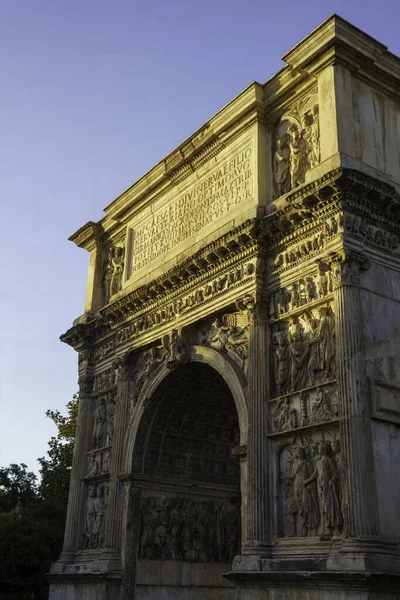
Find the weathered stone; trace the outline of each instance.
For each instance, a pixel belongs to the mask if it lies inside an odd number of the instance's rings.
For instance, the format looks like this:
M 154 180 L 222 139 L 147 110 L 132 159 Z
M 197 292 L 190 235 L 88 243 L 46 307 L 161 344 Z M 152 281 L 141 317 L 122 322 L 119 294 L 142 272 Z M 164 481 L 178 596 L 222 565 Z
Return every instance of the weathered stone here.
M 390 600 L 400 595 L 400 463 L 400 246 L 400 60 L 379 43 L 334 15 L 284 57 L 287 66 L 264 86 L 254 83 L 194 135 L 106 208 L 106 219 L 83 227 L 70 239 L 90 252 L 85 312 L 61 338 L 79 352 L 80 404 L 63 553 L 50 574 L 50 600 L 103 599 L 258 600 L 262 598 Z

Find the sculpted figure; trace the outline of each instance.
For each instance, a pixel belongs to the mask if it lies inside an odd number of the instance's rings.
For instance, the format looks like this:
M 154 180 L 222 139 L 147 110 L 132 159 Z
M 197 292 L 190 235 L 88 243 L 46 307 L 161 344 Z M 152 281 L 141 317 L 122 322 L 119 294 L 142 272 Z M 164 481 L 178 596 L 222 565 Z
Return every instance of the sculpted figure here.
M 150 498 L 146 500 L 146 502 L 142 514 L 142 530 L 140 538 L 140 557 L 149 559 L 156 558 L 155 553 L 155 537 L 154 532 L 156 524 L 156 518 L 157 514 L 155 508 L 155 503 L 154 499 Z
M 244 361 L 248 358 L 248 342 L 247 327 L 242 328 L 240 327 L 229 327 L 229 333 L 226 344 L 226 349 L 236 354 Z
M 239 529 L 238 517 L 236 508 L 225 502 L 225 508 L 222 506 L 221 513 L 222 545 L 223 546 L 222 559 L 225 562 L 229 562 L 232 560 L 237 548 Z
M 314 471 L 310 477 L 303 482 L 305 487 L 316 481 L 317 485 L 321 514 L 321 531 L 322 535 L 331 535 L 334 533 L 340 533 L 343 523 L 338 494 L 338 472 L 336 464 L 332 456 L 328 455 L 328 444 L 321 442 L 318 449 L 319 455 L 319 459 L 316 463 Z
M 290 136 L 290 167 L 291 185 L 292 189 L 304 183 L 305 179 L 305 174 L 309 167 L 308 155 L 308 145 L 306 140 L 301 136 L 297 125 L 293 124 L 288 129 L 288 133 Z
M 108 473 L 110 470 L 110 468 L 111 454 L 109 449 L 107 449 L 104 453 L 102 468 L 102 472 L 104 473 Z
M 94 413 L 94 425 L 93 430 L 92 443 L 94 448 L 99 448 L 105 445 L 106 429 L 106 412 L 105 399 L 101 397 L 97 402 L 96 407 Z
M 318 500 L 317 488 L 316 484 L 310 481 L 309 485 L 305 486 L 305 482 L 309 480 L 314 471 L 314 463 L 306 456 L 304 447 L 297 447 L 295 451 L 291 477 L 293 482 L 294 497 L 296 504 L 300 527 L 299 534 L 302 536 L 312 535 L 317 530 L 320 520 L 320 514 Z
M 311 302 L 315 297 L 315 286 L 314 282 L 312 278 L 308 277 L 305 284 L 306 300 L 307 302 Z
M 94 512 L 93 535 L 93 547 L 101 547 L 104 542 L 104 529 L 105 525 L 104 512 L 104 489 L 102 485 L 97 488 L 97 493 L 94 502 Z
M 290 299 L 291 297 L 289 292 L 283 288 L 281 288 L 278 292 L 277 298 L 278 310 L 279 314 L 283 314 L 289 310 L 289 305 Z
M 116 246 L 112 251 L 111 256 L 112 267 L 113 271 L 111 280 L 110 285 L 110 296 L 114 295 L 122 288 L 122 282 L 124 263 L 123 261 L 124 249 L 121 247 Z
M 310 329 L 308 343 L 309 343 L 310 353 L 308 363 L 308 373 L 310 384 L 314 385 L 317 372 L 321 370 L 320 345 L 321 340 L 319 334 L 318 327 L 318 323 L 315 319 L 311 319 L 309 325 Z
M 304 136 L 309 146 L 309 160 L 311 169 L 312 168 L 320 163 L 320 143 L 319 120 L 319 108 L 316 104 L 313 108 L 313 112 L 305 115 L 303 119 L 304 125 Z
M 308 342 L 304 338 L 303 329 L 300 323 L 296 323 L 294 330 L 291 337 L 291 341 L 289 345 L 291 361 L 292 389 L 295 390 L 299 390 L 306 387 L 307 377 L 307 361 L 309 350 Z
M 321 318 L 322 316 L 320 331 L 320 347 L 322 368 L 325 370 L 326 379 L 333 379 L 336 375 L 336 352 L 334 330 L 335 322 L 332 314 L 328 309 L 324 308 L 320 310 Z
M 113 441 L 114 427 L 115 402 L 113 398 L 109 398 L 107 402 L 107 445 L 111 445 Z
M 277 139 L 277 148 L 274 157 L 273 167 L 275 180 L 278 192 L 278 197 L 290 191 L 290 151 L 284 139 Z
M 278 337 L 278 347 L 276 351 L 276 380 L 278 388 L 278 393 L 282 395 L 286 394 L 289 390 L 289 352 L 288 347 L 286 343 L 286 337 L 282 332 Z
M 94 526 L 96 514 L 95 507 L 96 490 L 94 486 L 89 486 L 88 491 L 88 496 L 86 500 L 85 511 L 85 533 L 84 548 L 92 548 L 94 544 Z
M 328 294 L 328 280 L 327 276 L 323 273 L 320 275 L 319 284 L 319 295 L 321 298 Z
M 279 400 L 277 410 L 275 414 L 274 422 L 276 431 L 282 431 L 286 429 L 295 428 L 297 427 L 297 409 L 290 407 L 290 398 L 284 398 Z
M 184 364 L 190 361 L 190 347 L 188 342 L 184 338 L 178 331 L 177 329 L 173 329 L 172 332 L 169 345 L 170 360 L 168 360 L 167 365 L 168 368 L 175 368 L 179 364 Z
M 98 460 L 96 460 L 96 458 L 95 453 L 92 453 L 89 459 L 87 472 L 87 476 L 90 477 L 94 476 L 98 474 Z
M 300 306 L 300 300 L 299 287 L 297 283 L 294 283 L 292 287 L 291 294 L 291 301 L 292 309 Z
M 336 417 L 337 413 L 334 409 L 332 405 L 332 393 L 325 393 L 318 387 L 315 399 L 316 401 L 312 408 L 311 423 L 315 423 L 330 420 Z

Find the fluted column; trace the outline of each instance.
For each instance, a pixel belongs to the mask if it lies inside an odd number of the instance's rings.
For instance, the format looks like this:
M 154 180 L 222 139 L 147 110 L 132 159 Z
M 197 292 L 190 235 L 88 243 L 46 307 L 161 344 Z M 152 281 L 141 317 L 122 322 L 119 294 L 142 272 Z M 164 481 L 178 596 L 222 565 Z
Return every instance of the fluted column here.
M 140 515 L 141 489 L 134 486 L 131 481 L 124 481 L 125 491 L 124 495 L 125 499 L 125 508 L 124 512 L 126 524 L 123 537 L 123 572 L 124 572 L 122 584 L 122 600 L 134 600 L 136 593 L 137 565 L 139 544 L 140 526 Z
M 109 500 L 107 515 L 105 545 L 108 548 L 120 549 L 121 545 L 122 512 L 123 504 L 123 485 L 119 478 L 123 464 L 125 441 L 125 437 L 129 420 L 132 397 L 136 394 L 136 386 L 131 374 L 132 368 L 132 355 L 128 353 L 122 357 L 119 368 L 119 372 L 117 394 L 117 401 L 115 413 L 114 433 L 111 457 Z
M 93 378 L 89 372 L 79 377 L 79 404 L 72 465 L 71 472 L 65 530 L 63 550 L 59 561 L 66 562 L 73 559 L 75 552 L 81 548 L 83 539 L 83 510 L 86 492 L 84 478 L 86 470 L 86 454 L 89 449 L 89 445 L 91 440 L 92 420 L 92 405 L 91 394 L 93 382 Z
M 360 270 L 368 268 L 367 260 L 355 255 L 344 255 L 332 264 L 336 310 L 337 353 L 337 368 L 340 410 L 340 435 L 342 460 L 344 531 L 346 537 L 373 536 L 378 534 L 377 508 L 371 428 L 369 409 L 369 392 L 367 382 L 364 348 L 362 313 L 360 290 Z
M 268 513 L 266 421 L 266 406 L 268 375 L 268 355 L 267 340 L 268 330 L 264 310 L 259 306 L 249 303 L 247 307 L 249 318 L 249 344 L 248 359 L 249 413 L 248 448 L 247 452 L 248 474 L 247 541 L 243 553 L 255 553 L 264 549 L 270 542 L 270 531 Z

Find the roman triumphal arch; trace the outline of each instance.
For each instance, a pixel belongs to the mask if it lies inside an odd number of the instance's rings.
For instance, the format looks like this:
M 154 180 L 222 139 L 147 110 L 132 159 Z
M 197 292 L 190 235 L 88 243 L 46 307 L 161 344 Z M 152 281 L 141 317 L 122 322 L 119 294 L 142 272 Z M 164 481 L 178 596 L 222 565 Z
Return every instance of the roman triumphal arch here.
M 90 253 L 85 309 L 61 339 L 79 352 L 79 410 L 63 551 L 49 574 L 51 600 L 274 600 L 393 599 L 399 597 L 400 551 L 400 428 L 400 62 L 384 46 L 334 15 L 285 55 L 286 66 L 264 85 L 253 83 L 182 144 L 106 208 L 102 221 L 86 223 L 70 239 Z

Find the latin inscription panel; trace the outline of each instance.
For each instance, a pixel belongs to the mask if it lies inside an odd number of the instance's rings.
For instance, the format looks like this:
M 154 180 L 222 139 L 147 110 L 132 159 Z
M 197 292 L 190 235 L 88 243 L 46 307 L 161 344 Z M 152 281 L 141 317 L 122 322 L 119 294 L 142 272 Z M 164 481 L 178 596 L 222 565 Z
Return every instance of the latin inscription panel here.
M 215 222 L 241 204 L 253 197 L 253 149 L 249 146 L 242 149 L 228 159 L 218 165 L 213 171 L 209 171 L 186 191 L 162 201 L 158 204 L 133 226 L 133 241 L 130 276 L 169 252 L 181 243 L 196 235 L 205 227 Z

